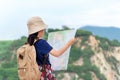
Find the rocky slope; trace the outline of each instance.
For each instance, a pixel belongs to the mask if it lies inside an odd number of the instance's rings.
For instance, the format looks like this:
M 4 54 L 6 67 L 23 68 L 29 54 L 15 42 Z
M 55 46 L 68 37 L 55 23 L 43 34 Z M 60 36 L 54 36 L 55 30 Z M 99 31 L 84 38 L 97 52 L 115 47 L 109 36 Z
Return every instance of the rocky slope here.
M 82 50 L 83 50 L 88 46 L 90 46 L 91 49 L 94 53 L 95 54 L 91 56 L 89 60 L 90 60 L 91 64 L 96 66 L 100 71 L 100 73 L 104 75 L 106 79 L 104 80 L 120 80 L 120 47 L 118 46 L 109 46 L 108 50 L 106 50 L 102 49 L 100 45 L 101 41 L 97 39 L 92 35 L 91 34 L 87 40 L 86 40 L 84 45 L 81 45 L 82 39 L 81 37 L 80 37 L 78 42 L 74 45 L 77 47 L 81 49 Z M 67 72 L 67 71 L 63 73 L 56 76 L 58 77 L 62 76 L 61 80 L 85 80 L 84 78 L 80 78 L 78 74 L 74 72 Z M 81 67 L 84 63 L 83 58 L 81 55 L 78 60 L 77 60 L 72 63 L 73 65 Z M 100 79 L 99 79 L 94 71 L 90 71 L 90 72 L 92 79 L 87 79 L 90 80 L 102 80 Z M 107 40 L 105 43 L 101 43 L 104 44 L 108 44 Z M 85 73 L 81 73 L 79 74 L 83 74 Z

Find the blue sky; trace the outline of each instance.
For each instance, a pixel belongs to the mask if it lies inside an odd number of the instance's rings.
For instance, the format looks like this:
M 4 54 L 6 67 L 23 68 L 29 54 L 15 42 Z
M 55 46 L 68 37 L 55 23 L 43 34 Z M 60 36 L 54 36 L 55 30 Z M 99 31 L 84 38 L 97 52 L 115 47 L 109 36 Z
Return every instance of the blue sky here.
M 33 16 L 40 16 L 44 21 L 50 28 L 61 28 L 62 25 L 67 25 L 72 28 L 77 28 L 81 27 L 85 25 L 89 25 L 104 26 L 112 26 L 119 27 L 120 29 L 120 0 L 0 0 L 0 40 L 8 40 L 17 39 L 21 37 L 23 35 L 27 36 L 27 28 L 26 24 L 28 19 Z

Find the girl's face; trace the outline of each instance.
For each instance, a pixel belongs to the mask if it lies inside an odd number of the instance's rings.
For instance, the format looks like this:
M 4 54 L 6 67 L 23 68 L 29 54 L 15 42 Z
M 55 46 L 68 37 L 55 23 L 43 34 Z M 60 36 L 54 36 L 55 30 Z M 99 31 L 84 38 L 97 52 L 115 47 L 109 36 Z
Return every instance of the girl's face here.
M 41 38 L 42 38 L 45 32 L 45 30 L 42 30 L 38 32 L 38 37 Z

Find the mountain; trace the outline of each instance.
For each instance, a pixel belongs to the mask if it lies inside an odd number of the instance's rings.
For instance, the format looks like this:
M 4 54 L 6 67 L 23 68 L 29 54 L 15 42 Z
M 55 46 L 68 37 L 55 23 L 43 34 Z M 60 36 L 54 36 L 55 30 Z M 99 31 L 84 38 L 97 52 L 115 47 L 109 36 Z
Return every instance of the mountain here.
M 111 40 L 115 40 L 114 39 L 119 41 L 120 43 L 120 28 L 112 27 L 96 26 L 84 26 L 79 29 L 84 30 L 86 30 L 91 32 L 95 35 L 102 36 L 100 37 L 105 37 Z
M 101 37 L 97 36 L 94 36 L 91 32 L 80 30 L 78 30 L 76 34 L 76 35 L 78 38 L 78 39 L 77 43 L 74 44 L 71 49 L 70 57 L 67 71 L 62 72 L 58 74 L 57 75 L 58 80 L 120 80 L 120 48 L 120 43 L 116 40 L 112 40 L 112 41 L 106 38 Z
M 94 36 L 91 32 L 82 30 L 77 30 L 76 36 L 78 37 L 78 41 L 71 47 L 71 49 L 68 66 L 67 70 L 59 71 L 55 71 L 56 76 L 57 80 L 120 80 L 120 42 L 119 42 L 116 40 L 111 41 L 109 39 L 97 36 Z M 17 48 L 24 44 L 25 40 L 26 42 L 26 37 L 20 37 L 22 38 L 17 40 L 11 41 L 0 41 L 0 80 L 19 80 L 18 78 L 17 69 L 16 52 Z

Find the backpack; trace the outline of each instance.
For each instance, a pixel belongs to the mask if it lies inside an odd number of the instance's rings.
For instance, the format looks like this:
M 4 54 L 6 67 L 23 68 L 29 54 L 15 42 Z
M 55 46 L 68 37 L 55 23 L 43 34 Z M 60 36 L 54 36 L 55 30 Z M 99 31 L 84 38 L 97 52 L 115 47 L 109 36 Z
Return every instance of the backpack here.
M 36 61 L 36 53 L 34 45 L 32 46 L 31 46 L 28 44 L 24 44 L 24 45 L 19 48 L 18 48 L 17 52 L 17 56 L 18 68 L 18 75 L 20 79 L 21 80 L 40 80 L 41 73 L 39 69 L 39 67 Z

